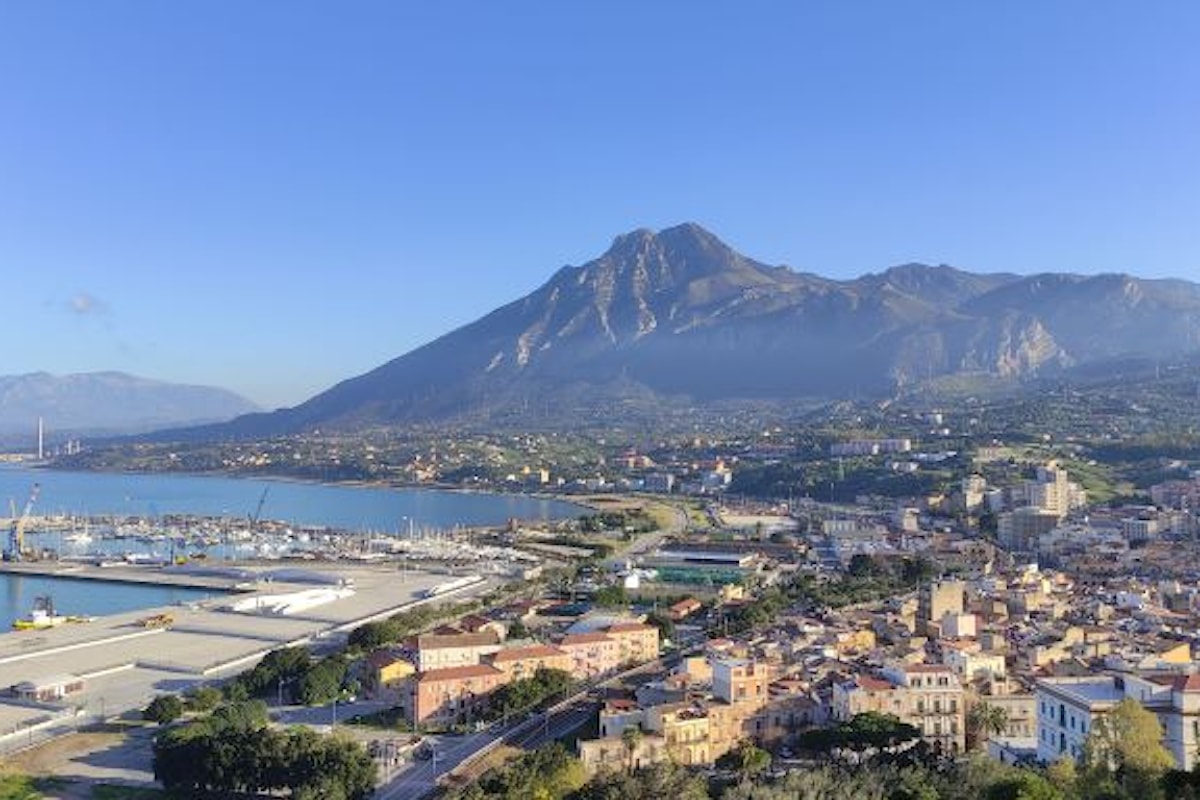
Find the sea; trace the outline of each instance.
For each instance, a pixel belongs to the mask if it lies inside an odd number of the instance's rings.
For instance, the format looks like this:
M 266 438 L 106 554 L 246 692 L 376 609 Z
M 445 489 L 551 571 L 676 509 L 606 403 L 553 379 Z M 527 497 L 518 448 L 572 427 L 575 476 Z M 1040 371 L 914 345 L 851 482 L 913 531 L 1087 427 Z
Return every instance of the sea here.
M 500 524 L 509 519 L 543 520 L 573 517 L 585 512 L 580 506 L 559 500 L 525 495 L 366 486 L 340 486 L 284 480 L 248 479 L 212 476 L 57 471 L 5 465 L 0 468 L 0 501 L 9 506 L 0 515 L 20 514 L 36 483 L 39 489 L 32 515 L 157 517 L 173 514 L 246 518 L 253 516 L 299 526 L 318 526 L 384 536 Z M 103 615 L 200 599 L 212 593 L 180 588 L 6 575 L 0 575 L 0 632 L 14 619 L 28 614 L 38 596 L 51 594 L 58 614 Z M 0 531 L 7 545 L 8 530 Z

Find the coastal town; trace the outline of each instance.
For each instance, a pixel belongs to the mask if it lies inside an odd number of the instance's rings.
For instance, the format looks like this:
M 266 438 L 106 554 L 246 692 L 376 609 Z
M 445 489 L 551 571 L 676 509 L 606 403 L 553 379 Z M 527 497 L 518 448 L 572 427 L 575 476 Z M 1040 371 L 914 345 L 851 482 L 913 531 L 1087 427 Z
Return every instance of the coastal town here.
M 38 574 L 123 569 L 139 579 L 238 583 L 248 599 L 121 619 L 195 641 L 229 627 L 219 617 L 234 612 L 259 641 L 277 637 L 281 653 L 315 648 L 316 665 L 339 659 L 331 690 L 302 696 L 285 687 L 305 682 L 307 672 L 281 673 L 261 685 L 276 724 L 286 724 L 294 706 L 341 704 L 346 725 L 369 750 L 385 798 L 459 791 L 519 753 L 566 740 L 584 775 L 596 778 L 656 767 L 684 768 L 717 779 L 752 756 L 781 775 L 848 752 L 905 754 L 952 762 L 983 757 L 1005 766 L 1085 762 L 1109 716 L 1133 704 L 1157 719 L 1171 768 L 1190 773 L 1200 753 L 1200 671 L 1195 660 L 1200 596 L 1195 536 L 1200 480 L 1176 466 L 1136 496 L 1096 502 L 1086 463 L 1079 480 L 1066 465 L 1083 464 L 1070 448 L 989 443 L 968 454 L 929 455 L 904 437 L 858 438 L 827 443 L 823 459 L 856 470 L 956 472 L 937 492 L 916 496 L 859 495 L 847 503 L 795 497 L 768 501 L 732 494 L 746 450 L 690 463 L 680 477 L 649 457 L 628 453 L 616 462 L 626 475 L 645 474 L 636 490 L 618 473 L 574 496 L 590 510 L 577 518 L 388 538 L 310 529 L 302 539 L 279 523 L 172 518 L 168 523 L 126 520 L 97 534 L 100 539 L 166 541 L 186 530 L 219 531 L 256 547 L 249 562 L 225 557 L 143 561 L 43 553 L 6 566 Z M 144 673 L 151 678 L 121 708 L 114 692 L 105 716 L 135 715 L 163 697 L 154 674 L 192 672 L 191 688 L 237 685 L 263 651 L 241 645 L 221 664 L 133 658 L 122 681 Z M 106 672 L 12 680 L 12 702 L 62 722 L 64 708 L 87 721 Z M 72 626 L 70 645 L 104 653 L 100 623 Z M 58 517 L 22 519 L 29 541 L 51 542 Z M 392 602 L 380 576 L 398 568 L 416 592 Z M 287 618 L 311 616 L 314 607 L 327 626 L 304 637 Z M 35 740 L 29 723 L 15 723 L 0 744 Z M 538 485 L 547 481 L 544 468 L 519 472 Z M 14 650 L 10 662 L 28 664 L 33 653 Z

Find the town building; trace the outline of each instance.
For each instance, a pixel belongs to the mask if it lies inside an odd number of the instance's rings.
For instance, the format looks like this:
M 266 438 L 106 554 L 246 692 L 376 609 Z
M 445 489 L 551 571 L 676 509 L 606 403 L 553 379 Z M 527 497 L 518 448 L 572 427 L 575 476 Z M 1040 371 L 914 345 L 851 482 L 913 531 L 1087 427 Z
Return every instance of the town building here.
M 956 674 L 946 665 L 917 664 L 888 666 L 878 676 L 860 675 L 833 685 L 832 714 L 835 720 L 848 721 L 858 714 L 872 712 L 893 715 L 918 729 L 924 739 L 947 753 L 961 752 L 965 746 L 965 708 L 963 687 Z
M 659 655 L 659 631 L 656 626 L 639 623 L 619 623 L 607 627 L 603 632 L 618 644 L 618 664 L 641 663 L 656 660 Z
M 559 648 L 571 657 L 571 670 L 577 678 L 591 678 L 614 671 L 621 664 L 621 650 L 618 642 L 604 633 L 595 632 L 591 633 L 569 634 L 556 643 Z
M 485 630 L 475 633 L 422 634 L 413 638 L 413 645 L 417 670 L 423 672 L 458 667 L 470 666 L 479 664 L 483 657 L 498 652 L 500 648 L 500 638 L 494 630 Z
M 555 669 L 569 672 L 572 667 L 572 656 L 559 648 L 542 644 L 535 644 L 527 646 L 502 649 L 486 659 L 488 663 L 505 673 L 508 681 L 530 678 L 540 669 Z
M 507 675 L 495 667 L 485 663 L 419 672 L 406 684 L 409 690 L 402 703 L 409 720 L 415 724 L 443 724 L 468 723 L 480 717 L 487 709 L 491 692 L 508 681 Z
M 1144 676 L 1130 674 L 1051 678 L 1039 680 L 1036 685 L 1037 715 L 1037 752 L 1039 760 L 1049 763 L 1063 757 L 1079 758 L 1088 735 L 1099 721 L 1124 699 L 1131 698 L 1156 714 L 1163 729 L 1163 744 L 1171 753 L 1179 770 L 1191 770 L 1196 764 L 1200 733 L 1200 675 L 1160 673 Z

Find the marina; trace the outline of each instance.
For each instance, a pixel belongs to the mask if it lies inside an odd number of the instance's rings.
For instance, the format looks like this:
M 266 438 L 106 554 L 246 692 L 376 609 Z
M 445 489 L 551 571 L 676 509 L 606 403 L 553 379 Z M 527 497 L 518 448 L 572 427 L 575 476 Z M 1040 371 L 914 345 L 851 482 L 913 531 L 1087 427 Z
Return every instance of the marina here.
M 41 726 L 71 726 L 144 706 L 157 693 L 178 691 L 231 676 L 279 646 L 337 642 L 355 626 L 419 604 L 468 597 L 496 584 L 491 579 L 460 583 L 463 576 L 399 569 L 394 565 L 338 563 L 321 565 L 319 569 L 290 571 L 282 579 L 265 580 L 277 566 L 246 563 L 231 569 L 228 575 L 208 574 L 209 596 L 205 599 L 102 616 L 88 623 L 0 633 L 0 687 L 10 687 L 10 695 L 0 699 L 0 752 L 18 745 Z M 130 581 L 140 571 L 156 568 L 79 566 L 75 579 L 85 585 L 114 577 Z M 55 565 L 21 564 L 21 575 L 6 574 L 6 579 L 54 579 Z M 46 685 L 47 677 L 62 677 L 60 684 Z M 253 584 L 246 581 L 247 575 L 265 578 Z M 438 589 L 459 580 L 458 588 Z

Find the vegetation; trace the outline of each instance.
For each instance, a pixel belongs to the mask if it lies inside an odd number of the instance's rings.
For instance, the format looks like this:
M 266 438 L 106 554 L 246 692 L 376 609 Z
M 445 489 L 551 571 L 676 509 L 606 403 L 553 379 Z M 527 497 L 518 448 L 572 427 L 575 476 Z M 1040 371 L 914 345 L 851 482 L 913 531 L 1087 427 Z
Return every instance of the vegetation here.
M 614 609 L 627 607 L 630 601 L 629 597 L 624 587 L 620 585 L 611 585 L 600 588 L 596 591 L 593 597 L 593 601 L 595 605 L 601 608 Z
M 349 662 L 343 654 L 335 654 L 313 664 L 298 678 L 293 696 L 297 702 L 307 705 L 322 705 L 336 699 L 341 695 L 348 673 Z
M 160 724 L 167 724 L 181 717 L 185 710 L 183 701 L 176 695 L 172 694 L 157 695 L 146 707 L 142 713 L 144 719 Z
M 717 760 L 717 766 L 747 776 L 761 773 L 771 765 L 771 754 L 747 741 L 746 741 Z
M 555 743 L 528 753 L 502 768 L 488 772 L 480 780 L 463 790 L 452 795 L 453 800 L 563 800 L 574 795 L 584 785 L 586 777 L 582 764 L 568 753 L 563 745 Z
M 667 613 L 660 611 L 654 611 L 646 616 L 646 624 L 652 625 L 658 628 L 661 641 L 670 641 L 674 640 L 676 631 L 674 621 Z
M 29 776 L 16 774 L 0 775 L 0 800 L 41 800 L 45 797 L 40 790 L 37 781 Z
M 920 732 L 915 726 L 901 721 L 894 715 L 870 712 L 855 715 L 852 719 L 829 728 L 812 729 L 801 734 L 799 743 L 802 748 L 810 752 L 833 756 L 842 751 L 850 751 L 861 754 L 867 751 L 883 751 L 901 749 L 913 744 L 920 738 Z
M 874 602 L 914 590 L 918 585 L 931 579 L 936 573 L 935 564 L 923 558 L 883 559 L 865 555 L 857 555 L 852 558 L 847 574 L 834 579 L 824 579 L 800 572 L 786 589 L 792 599 L 804 599 L 821 606 L 836 608 L 868 602 Z
M 589 515 L 581 516 L 578 521 L 579 530 L 584 533 L 601 533 L 612 530 L 616 530 L 632 534 L 648 533 L 659 529 L 659 523 L 655 518 L 642 509 L 630 509 L 618 511 L 607 511 Z
M 223 798 L 239 794 L 288 791 L 292 797 L 331 800 L 360 800 L 373 794 L 376 774 L 374 763 L 358 743 L 336 736 L 322 736 L 304 727 L 277 732 L 267 726 L 265 705 L 256 702 L 230 704 L 219 708 L 210 717 L 166 730 L 154 741 L 154 775 L 169 792 L 196 798 Z
M 493 692 L 489 706 L 489 719 L 506 718 L 524 713 L 539 706 L 550 698 L 565 694 L 574 683 L 570 673 L 557 669 L 539 668 L 532 677 L 514 681 L 500 687 Z
M 481 606 L 479 601 L 469 601 L 462 603 L 437 606 L 429 604 L 422 605 L 396 614 L 385 620 L 366 623 L 354 629 L 349 635 L 347 644 L 351 650 L 368 651 L 399 642 L 404 638 L 424 630 L 439 620 L 460 616 L 476 610 Z
M 200 686 L 187 691 L 184 696 L 184 701 L 188 711 L 200 713 L 212 712 L 222 701 L 224 696 L 221 690 L 211 686 Z

